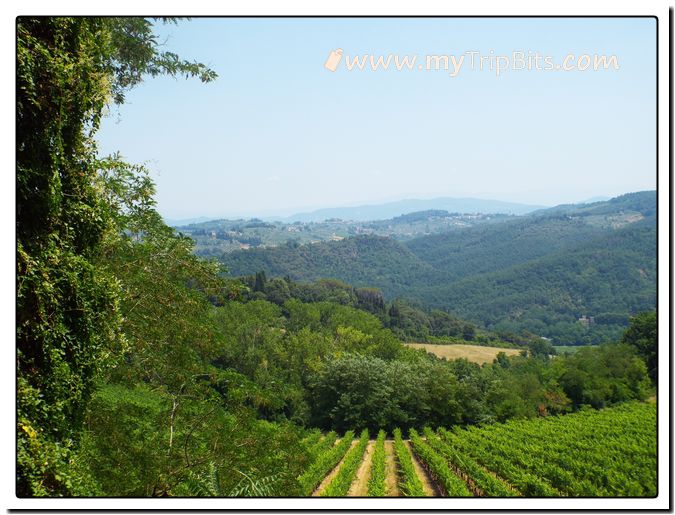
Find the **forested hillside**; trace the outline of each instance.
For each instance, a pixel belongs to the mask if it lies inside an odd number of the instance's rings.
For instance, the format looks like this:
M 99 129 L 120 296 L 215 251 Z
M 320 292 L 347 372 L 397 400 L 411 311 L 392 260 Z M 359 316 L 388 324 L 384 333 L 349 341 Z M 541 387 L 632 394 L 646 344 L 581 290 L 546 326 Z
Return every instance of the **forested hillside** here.
M 528 330 L 564 344 L 595 343 L 617 337 L 626 326 L 630 315 L 655 306 L 656 241 L 655 218 L 656 192 L 639 192 L 592 204 L 561 206 L 497 224 L 488 224 L 419 238 L 403 243 L 371 237 L 352 238 L 334 243 L 249 250 L 232 253 L 221 258 L 234 276 L 263 270 L 271 275 L 288 276 L 295 280 L 311 281 L 323 277 L 336 278 L 357 286 L 379 287 L 388 299 L 399 297 L 414 300 L 427 306 L 444 309 L 492 329 L 514 331 Z M 585 326 L 577 321 L 583 316 L 593 317 L 593 323 Z
M 656 230 L 652 227 L 639 226 L 624 228 L 530 262 L 510 267 L 504 270 L 473 276 L 452 284 L 431 287 L 416 294 L 436 307 L 448 309 L 460 316 L 496 330 L 513 331 L 528 330 L 561 343 L 571 341 L 595 344 L 599 338 L 614 339 L 628 323 L 630 315 L 654 308 L 656 300 Z M 594 324 L 586 329 L 577 319 L 583 315 L 593 316 Z
M 252 274 L 258 271 L 265 271 L 268 276 L 288 276 L 295 280 L 313 281 L 323 278 L 335 278 L 357 287 L 371 286 L 381 288 L 387 296 L 402 296 L 406 291 L 410 291 L 418 285 L 431 283 L 438 275 L 436 270 L 413 254 L 410 249 L 392 239 L 378 236 L 359 236 L 341 241 L 307 245 L 287 245 L 269 249 L 253 249 L 235 252 L 222 256 L 221 260 L 228 269 L 232 276 L 238 276 Z

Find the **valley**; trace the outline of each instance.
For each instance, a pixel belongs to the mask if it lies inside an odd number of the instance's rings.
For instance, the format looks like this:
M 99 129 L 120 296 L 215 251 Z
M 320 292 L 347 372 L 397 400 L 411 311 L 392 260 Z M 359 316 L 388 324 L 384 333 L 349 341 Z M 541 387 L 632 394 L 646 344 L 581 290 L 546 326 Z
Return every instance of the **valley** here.
M 274 277 L 288 277 L 296 281 L 313 281 L 323 278 L 337 279 L 357 287 L 379 288 L 388 300 L 403 298 L 430 308 L 440 309 L 494 331 L 519 333 L 525 331 L 549 338 L 557 345 L 596 344 L 616 338 L 627 325 L 631 315 L 655 306 L 656 246 L 655 191 L 628 194 L 612 199 L 589 204 L 559 206 L 504 220 L 498 223 L 485 223 L 401 241 L 385 236 L 355 236 L 336 241 L 305 245 L 285 244 L 275 248 L 254 248 L 221 254 L 219 258 L 231 275 L 238 276 L 263 271 Z M 585 316 L 593 317 L 593 323 L 585 326 L 580 320 Z

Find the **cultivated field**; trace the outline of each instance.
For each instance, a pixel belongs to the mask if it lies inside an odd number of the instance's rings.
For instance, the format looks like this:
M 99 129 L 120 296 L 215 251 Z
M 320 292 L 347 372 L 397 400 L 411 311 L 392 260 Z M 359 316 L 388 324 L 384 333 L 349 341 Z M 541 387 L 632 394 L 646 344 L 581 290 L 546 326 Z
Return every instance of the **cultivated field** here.
M 450 360 L 464 358 L 470 361 L 480 364 L 492 362 L 500 351 L 510 356 L 517 355 L 522 351 L 516 349 L 507 349 L 494 347 L 459 344 L 447 344 L 406 343 L 407 346 L 417 349 L 423 349 L 439 357 Z
M 399 430 L 395 430 L 388 440 L 382 430 L 374 441 L 365 430 L 357 441 L 351 431 L 338 441 L 334 432 L 324 436 L 312 435 L 306 442 L 314 461 L 299 479 L 307 496 L 361 496 L 532 497 L 650 497 L 656 495 L 656 405 L 649 403 L 631 403 L 601 411 L 585 410 L 575 414 L 529 420 L 514 420 L 506 423 L 465 429 L 410 431 L 409 438 L 404 440 Z

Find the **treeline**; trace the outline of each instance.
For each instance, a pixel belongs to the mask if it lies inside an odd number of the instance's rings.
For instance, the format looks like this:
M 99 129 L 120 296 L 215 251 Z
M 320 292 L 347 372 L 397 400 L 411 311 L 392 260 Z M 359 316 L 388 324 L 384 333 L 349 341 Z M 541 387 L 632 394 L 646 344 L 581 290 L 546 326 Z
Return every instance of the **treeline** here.
M 501 352 L 493 364 L 481 367 L 465 360 L 445 361 L 434 359 L 427 355 L 387 361 L 376 357 L 351 355 L 335 357 L 327 362 L 311 382 L 312 423 L 323 428 L 344 431 L 350 428 L 375 430 L 380 427 L 390 431 L 396 428 L 448 427 L 454 425 L 488 424 L 515 418 L 527 418 L 572 412 L 585 405 L 600 408 L 632 399 L 644 399 L 651 389 L 644 362 L 636 357 L 634 349 L 627 345 L 609 344 L 593 348 L 585 348 L 572 355 L 553 358 L 533 355 L 510 357 Z
M 307 303 L 291 298 L 281 306 L 264 300 L 228 301 L 213 311 L 224 344 L 213 363 L 217 368 L 246 376 L 249 391 L 254 391 L 257 402 L 250 404 L 257 416 L 276 423 L 290 420 L 304 427 L 319 427 L 343 432 L 350 429 L 421 428 L 425 425 L 475 424 L 569 412 L 586 405 L 599 408 L 628 400 L 644 399 L 651 389 L 647 365 L 648 357 L 640 355 L 638 342 L 653 341 L 656 317 L 636 319 L 635 337 L 619 343 L 583 349 L 572 355 L 551 358 L 546 348 L 526 350 L 514 358 L 500 353 L 494 363 L 482 367 L 464 360 L 444 361 L 424 352 L 406 348 L 374 315 L 347 305 L 324 301 Z
M 492 332 L 479 329 L 475 324 L 458 318 L 444 311 L 435 309 L 429 310 L 400 298 L 387 303 L 382 292 L 376 288 L 357 288 L 335 279 L 322 279 L 307 283 L 294 281 L 288 276 L 281 278 L 268 278 L 263 270 L 254 274 L 238 278 L 249 290 L 243 295 L 246 300 L 267 300 L 280 306 L 290 299 L 297 299 L 303 302 L 331 302 L 364 310 L 378 317 L 384 326 L 389 329 L 400 339 L 404 341 L 443 343 L 467 343 L 512 348 L 533 345 L 547 345 L 550 355 L 555 353 L 553 347 L 540 338 L 526 331 L 518 333 L 506 331 Z

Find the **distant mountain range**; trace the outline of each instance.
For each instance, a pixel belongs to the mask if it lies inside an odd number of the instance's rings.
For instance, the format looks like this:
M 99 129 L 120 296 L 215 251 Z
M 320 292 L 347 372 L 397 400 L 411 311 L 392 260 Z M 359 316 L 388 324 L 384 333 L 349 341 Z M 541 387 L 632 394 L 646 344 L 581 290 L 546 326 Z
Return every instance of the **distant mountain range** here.
M 318 222 L 330 219 L 337 219 L 361 221 L 383 220 L 410 213 L 429 210 L 443 210 L 453 213 L 475 213 L 492 214 L 496 213 L 516 215 L 522 215 L 545 207 L 542 206 L 522 204 L 496 200 L 465 198 L 440 197 L 431 199 L 409 199 L 379 204 L 365 205 L 350 207 L 325 208 L 305 213 L 299 213 L 283 219 L 285 221 Z
M 433 210 L 442 210 L 451 213 L 471 213 L 494 214 L 523 215 L 542 208 L 546 206 L 524 204 L 488 199 L 440 197 L 431 199 L 409 199 L 378 204 L 372 204 L 349 207 L 343 207 L 325 208 L 309 212 L 298 213 L 290 216 L 273 216 L 259 215 L 257 219 L 271 222 L 278 221 L 290 223 L 298 221 L 303 222 L 321 222 L 332 219 L 337 219 L 355 221 L 371 221 L 384 220 L 415 212 Z M 170 226 L 179 227 L 217 220 L 234 219 L 239 219 L 243 217 L 203 217 L 179 219 L 165 218 L 165 223 Z
M 379 287 L 389 299 L 403 297 L 431 307 L 441 308 L 495 331 L 526 331 L 552 338 L 558 344 L 593 343 L 617 338 L 634 313 L 655 308 L 656 298 L 656 191 L 629 193 L 606 201 L 559 206 L 502 221 L 401 241 L 379 236 L 356 236 L 341 241 L 253 249 L 226 254 L 220 258 L 233 276 L 245 275 L 264 270 L 270 276 L 288 276 L 295 280 L 312 281 L 321 278 L 335 278 L 356 286 Z

